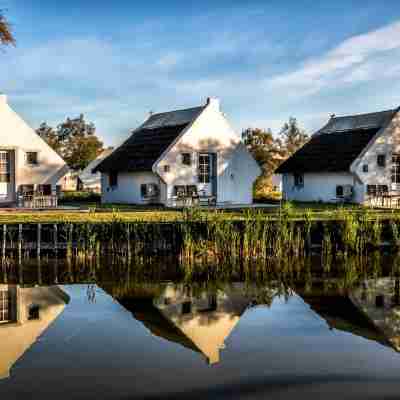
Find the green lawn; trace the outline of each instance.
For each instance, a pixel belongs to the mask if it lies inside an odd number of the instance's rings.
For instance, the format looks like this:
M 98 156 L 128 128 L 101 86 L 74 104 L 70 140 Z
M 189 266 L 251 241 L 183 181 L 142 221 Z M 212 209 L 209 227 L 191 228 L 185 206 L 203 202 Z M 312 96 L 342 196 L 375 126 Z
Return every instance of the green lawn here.
M 75 207 L 75 209 L 61 210 L 63 209 L 26 211 L 0 209 L 0 223 L 46 223 L 71 222 L 109 222 L 116 218 L 125 221 L 167 222 L 185 219 L 185 212 L 178 209 L 168 209 L 160 206 L 110 205 L 102 205 L 96 202 L 76 202 L 71 201 L 62 203 L 63 206 Z M 308 218 L 320 220 L 339 218 L 348 212 L 355 213 L 367 212 L 372 217 L 378 214 L 382 217 L 393 217 L 400 218 L 400 210 L 366 209 L 359 206 L 312 203 L 290 203 L 290 205 L 284 205 L 282 210 L 287 213 L 294 219 L 303 219 L 307 213 Z M 208 209 L 194 210 L 195 216 L 212 217 L 216 214 L 221 218 L 234 219 L 241 219 L 260 213 L 270 217 L 279 217 L 281 211 L 280 207 L 269 208 L 218 210 Z

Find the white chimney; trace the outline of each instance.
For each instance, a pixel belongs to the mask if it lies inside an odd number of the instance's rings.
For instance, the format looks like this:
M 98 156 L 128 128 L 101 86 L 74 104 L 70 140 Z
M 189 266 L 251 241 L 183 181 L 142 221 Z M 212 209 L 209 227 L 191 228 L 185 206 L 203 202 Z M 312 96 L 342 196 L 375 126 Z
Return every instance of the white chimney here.
M 0 104 L 7 104 L 7 95 L 0 93 Z
M 210 107 L 217 111 L 220 111 L 220 102 L 219 98 L 209 97 L 208 96 L 206 104 L 208 108 L 209 107 Z

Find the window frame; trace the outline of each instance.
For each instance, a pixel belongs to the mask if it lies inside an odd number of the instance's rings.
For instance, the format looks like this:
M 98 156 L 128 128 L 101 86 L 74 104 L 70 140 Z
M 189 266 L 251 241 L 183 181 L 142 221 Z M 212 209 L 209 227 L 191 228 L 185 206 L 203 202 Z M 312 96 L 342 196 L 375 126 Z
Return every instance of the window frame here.
M 386 166 L 386 155 L 384 154 L 378 154 L 377 157 L 377 166 L 380 168 L 385 168 Z
M 192 154 L 188 152 L 182 152 L 181 155 L 181 164 L 187 166 L 191 166 L 192 164 Z
M 304 187 L 304 174 L 300 173 L 295 173 L 293 174 L 294 180 L 294 186 L 298 188 L 300 188 Z
M 362 172 L 364 173 L 368 173 L 369 171 L 369 165 L 367 164 L 363 164 L 362 167 Z
M 10 183 L 11 181 L 11 169 L 10 152 L 8 151 L 0 151 L 0 182 L 3 183 Z
M 152 183 L 142 183 L 140 186 L 140 191 L 141 197 L 142 199 L 146 199 L 157 198 L 160 192 L 159 184 L 155 183 L 151 182 Z
M 392 154 L 391 176 L 391 183 L 394 184 L 400 184 L 400 154 Z
M 26 151 L 25 153 L 26 161 L 26 165 L 31 166 L 35 166 L 39 165 L 39 155 L 37 151 Z M 29 157 L 33 155 L 34 155 L 34 160 L 32 161 Z
M 210 184 L 211 182 L 211 177 L 212 169 L 211 163 L 212 165 L 212 157 L 210 153 L 200 153 L 198 157 L 198 182 L 202 184 Z M 206 163 L 205 160 L 209 160 Z
M 344 196 L 344 191 L 345 193 L 344 186 L 345 185 L 336 185 L 336 198 L 343 198 Z M 341 195 L 340 192 L 340 188 L 341 190 Z

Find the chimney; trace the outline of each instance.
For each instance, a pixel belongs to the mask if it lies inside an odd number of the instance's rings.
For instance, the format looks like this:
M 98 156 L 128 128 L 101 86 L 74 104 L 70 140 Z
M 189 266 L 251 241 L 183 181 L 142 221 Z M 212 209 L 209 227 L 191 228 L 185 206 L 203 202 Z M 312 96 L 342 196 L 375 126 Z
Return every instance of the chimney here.
M 0 93 L 0 104 L 7 104 L 7 95 Z
M 220 102 L 219 98 L 212 97 L 208 97 L 206 103 L 207 107 L 210 107 L 217 111 L 220 111 Z

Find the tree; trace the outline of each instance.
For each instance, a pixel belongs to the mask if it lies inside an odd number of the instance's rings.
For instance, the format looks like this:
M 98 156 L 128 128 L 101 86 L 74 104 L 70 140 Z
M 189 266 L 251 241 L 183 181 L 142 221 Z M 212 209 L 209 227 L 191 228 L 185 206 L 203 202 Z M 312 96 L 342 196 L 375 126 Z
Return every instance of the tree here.
M 60 141 L 56 131 L 55 131 L 53 127 L 50 126 L 45 122 L 44 121 L 36 131 L 39 136 L 46 141 L 49 146 L 54 149 L 57 153 L 61 154 L 62 143 Z
M 273 172 L 277 167 L 281 158 L 281 150 L 279 144 L 279 140 L 275 139 L 271 130 L 266 131 L 258 128 L 249 128 L 242 132 L 242 137 L 245 145 L 261 167 L 262 173 L 256 180 L 254 188 L 254 194 L 256 198 L 264 197 L 268 193 L 272 191 L 272 178 Z
M 11 27 L 9 23 L 5 17 L 2 10 L 0 10 L 0 45 L 15 45 L 15 41 L 14 37 L 12 33 Z
M 63 123 L 59 124 L 55 130 L 44 122 L 40 126 L 36 132 L 56 151 L 60 154 L 72 170 L 79 170 L 83 169 L 103 151 L 103 144 L 96 135 L 96 129 L 94 124 L 86 122 L 82 113 L 79 117 L 73 119 L 68 118 Z
M 299 127 L 298 123 L 296 118 L 292 117 L 285 123 L 281 130 L 279 134 L 279 138 L 281 141 L 281 147 L 284 151 L 284 157 L 285 159 L 289 157 L 307 142 L 309 138 L 305 131 Z
M 269 197 L 272 190 L 272 177 L 274 172 L 281 163 L 307 142 L 309 136 L 299 126 L 296 118 L 291 118 L 284 124 L 277 137 L 274 136 L 271 130 L 266 131 L 258 128 L 249 128 L 242 132 L 242 138 L 245 145 L 261 167 L 262 173 L 260 177 L 256 180 L 254 188 L 254 194 L 255 198 Z

